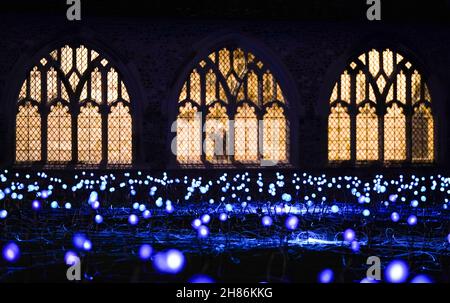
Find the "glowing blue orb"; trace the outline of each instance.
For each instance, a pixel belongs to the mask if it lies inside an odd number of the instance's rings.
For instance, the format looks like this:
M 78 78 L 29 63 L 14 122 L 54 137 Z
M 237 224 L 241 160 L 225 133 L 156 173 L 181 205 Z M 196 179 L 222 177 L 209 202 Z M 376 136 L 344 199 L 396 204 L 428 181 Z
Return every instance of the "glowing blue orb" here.
M 41 193 L 41 197 L 44 199 L 48 198 L 49 194 L 49 191 L 45 190 L 44 189 Z
M 0 219 L 5 219 L 7 217 L 8 213 L 6 210 L 1 210 L 0 213 Z
M 227 221 L 228 217 L 229 216 L 225 213 L 221 213 L 219 216 L 219 220 L 223 222 Z
M 292 200 L 292 196 L 289 194 L 286 193 L 282 194 L 282 200 L 286 202 L 290 202 Z
M 103 223 L 103 217 L 101 215 L 97 214 L 95 217 L 95 221 L 98 225 L 99 224 Z
M 142 260 L 146 260 L 150 259 L 151 255 L 152 255 L 153 249 L 150 245 L 146 244 L 142 244 L 139 250 L 139 256 Z
M 355 234 L 354 230 L 353 230 L 349 228 L 344 231 L 343 236 L 345 241 L 350 242 L 354 240 L 355 238 Z
M 51 202 L 51 205 L 50 205 L 52 209 L 55 209 L 59 207 L 58 202 L 56 201 Z
M 352 241 L 351 244 L 351 248 L 353 252 L 358 252 L 360 249 L 360 245 L 358 241 Z
M 67 202 L 66 204 L 65 202 L 65 208 L 67 209 L 71 209 L 72 207 L 71 203 Z
M 138 224 L 139 219 L 138 218 L 135 214 L 131 214 L 128 219 L 128 221 L 130 225 L 134 225 Z
M 397 212 L 393 212 L 391 215 L 391 220 L 394 222 L 398 222 L 400 220 L 400 216 Z
M 414 215 L 410 215 L 407 219 L 407 221 L 408 225 L 412 226 L 416 225 L 418 220 L 416 216 Z
M 167 204 L 165 209 L 167 213 L 171 214 L 172 213 L 174 212 L 174 206 L 173 208 L 172 204 Z
M 364 217 L 365 216 L 366 217 L 370 216 L 370 210 L 366 209 L 364 209 L 362 213 Z
M 188 282 L 191 283 L 214 283 L 214 279 L 213 279 L 207 275 L 202 274 L 198 274 L 191 277 Z
M 299 221 L 299 220 L 295 215 L 291 215 L 287 217 L 285 224 L 286 228 L 290 230 L 294 230 L 298 227 Z
M 98 201 L 94 201 L 91 205 L 92 209 L 96 210 L 100 207 L 100 203 Z
M 263 226 L 268 227 L 272 225 L 273 223 L 273 219 L 269 216 L 265 216 L 262 218 L 262 222 Z
M 92 246 L 92 244 L 90 240 L 86 239 L 83 243 L 83 248 L 86 252 L 87 251 L 91 250 Z
M 151 212 L 149 210 L 145 210 L 143 213 L 143 217 L 146 219 L 150 218 L 151 216 Z
M 387 281 L 391 283 L 401 283 L 405 282 L 408 277 L 409 273 L 409 269 L 407 264 L 404 261 L 400 260 L 395 260 L 391 262 L 390 262 L 386 268 L 385 271 L 385 276 Z
M 20 256 L 20 250 L 18 246 L 18 245 L 13 242 L 9 242 L 11 243 L 6 244 L 3 249 L 3 257 L 6 261 L 11 262 L 15 262 Z
M 330 269 L 325 269 L 319 273 L 319 282 L 322 283 L 329 283 L 333 282 L 334 278 L 334 274 L 332 270 Z
M 395 202 L 397 200 L 398 196 L 399 195 L 394 194 L 390 194 L 392 195 L 389 195 L 389 201 L 391 202 Z
M 208 237 L 209 233 L 209 230 L 207 226 L 202 225 L 197 229 L 198 233 L 198 237 L 200 238 L 204 238 Z
M 156 270 L 162 273 L 173 274 L 177 274 L 183 269 L 185 261 L 185 257 L 180 251 L 175 249 L 172 249 L 165 252 L 161 252 L 154 255 L 153 264 Z
M 206 214 L 204 214 L 201 218 L 202 223 L 207 224 L 209 223 L 211 219 L 210 215 Z
M 411 206 L 415 208 L 418 207 L 419 203 L 417 200 L 412 200 L 411 202 Z
M 94 202 L 98 200 L 98 193 L 96 191 L 92 191 L 90 194 L 88 201 L 89 204 Z
M 33 210 L 37 211 L 38 210 L 41 208 L 41 204 L 38 200 L 34 200 L 32 203 L 32 206 Z
M 194 229 L 198 229 L 202 224 L 201 220 L 199 219 L 194 219 L 192 222 L 192 226 Z
M 226 204 L 225 207 L 226 211 L 231 212 L 233 210 L 233 206 L 230 204 Z
M 67 251 L 64 258 L 65 262 L 66 265 L 71 266 L 75 265 L 78 261 L 79 263 L 79 258 L 75 252 L 71 251 Z
M 338 213 L 339 211 L 339 207 L 337 205 L 333 205 L 331 208 L 331 212 L 334 213 Z
M 428 276 L 423 274 L 420 274 L 416 276 L 411 280 L 411 283 L 415 283 L 426 284 L 433 283 L 433 280 L 429 277 Z
M 83 248 L 83 245 L 86 239 L 86 236 L 82 234 L 75 234 L 73 237 L 73 243 L 75 247 L 80 249 Z

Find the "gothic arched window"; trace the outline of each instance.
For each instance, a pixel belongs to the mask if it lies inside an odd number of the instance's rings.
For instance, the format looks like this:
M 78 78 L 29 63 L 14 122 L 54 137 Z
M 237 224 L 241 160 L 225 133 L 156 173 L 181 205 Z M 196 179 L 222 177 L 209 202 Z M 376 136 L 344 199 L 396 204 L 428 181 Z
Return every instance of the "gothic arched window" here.
M 330 99 L 330 110 L 328 118 L 328 158 L 330 162 L 353 161 L 361 163 L 380 161 L 387 163 L 395 162 L 429 163 L 434 161 L 434 126 L 431 99 L 427 84 L 419 70 L 406 58 L 398 52 L 387 49 L 373 49 L 355 58 L 341 75 L 334 87 Z
M 29 73 L 20 90 L 17 106 L 16 125 L 16 144 L 15 159 L 16 163 L 42 162 L 47 163 L 75 163 L 96 165 L 101 163 L 116 164 L 132 164 L 132 119 L 129 95 L 122 79 L 110 62 L 94 50 L 81 45 L 75 47 L 66 45 L 47 54 Z
M 272 161 L 276 163 L 288 163 L 289 154 L 289 124 L 286 118 L 286 103 L 279 85 L 271 71 L 257 58 L 251 53 L 238 48 L 224 48 L 213 52 L 198 63 L 191 71 L 179 95 L 178 105 L 176 146 L 177 150 L 177 161 L 181 164 L 198 164 L 205 163 L 226 165 L 235 163 L 256 164 L 263 160 Z

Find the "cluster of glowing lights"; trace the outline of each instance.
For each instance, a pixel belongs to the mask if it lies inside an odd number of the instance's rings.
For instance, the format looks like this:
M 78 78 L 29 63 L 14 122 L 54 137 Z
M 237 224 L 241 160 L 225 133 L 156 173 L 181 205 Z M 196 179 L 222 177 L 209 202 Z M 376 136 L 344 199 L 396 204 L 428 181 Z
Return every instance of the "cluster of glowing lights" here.
M 110 224 L 108 210 L 118 208 L 105 198 L 107 194 L 117 192 L 128 197 L 128 205 L 120 205 L 124 217 L 117 219 L 133 228 L 142 227 L 150 218 L 164 216 L 171 217 L 191 215 L 190 228 L 200 243 L 221 235 L 221 227 L 232 225 L 246 215 L 256 216 L 262 231 L 269 233 L 281 233 L 289 235 L 289 245 L 339 245 L 355 253 L 360 253 L 368 240 L 361 228 L 360 222 L 356 221 L 351 225 L 341 227 L 337 237 L 331 239 L 312 234 L 303 239 L 301 234 L 309 230 L 308 221 L 303 216 L 328 216 L 334 218 L 343 218 L 349 213 L 366 222 L 377 217 L 392 222 L 394 226 L 406 226 L 410 229 L 418 229 L 427 219 L 420 214 L 428 207 L 442 211 L 447 211 L 450 192 L 450 178 L 442 175 L 419 176 L 413 175 L 400 175 L 390 178 L 378 174 L 373 179 L 364 179 L 354 176 L 342 176 L 312 175 L 305 173 L 270 173 L 269 179 L 264 173 L 223 173 L 215 178 L 179 176 L 171 177 L 164 172 L 157 176 L 141 172 L 97 173 L 81 171 L 66 179 L 50 176 L 45 172 L 28 173 L 10 172 L 5 170 L 0 175 L 1 182 L 0 197 L 4 209 L 0 210 L 0 222 L 10 219 L 11 205 L 23 201 L 20 205 L 34 212 L 72 212 L 84 207 L 92 212 L 92 219 L 99 230 Z M 186 260 L 182 250 L 174 249 L 155 251 L 151 243 L 140 245 L 134 253 L 143 261 L 151 261 L 155 270 L 163 274 L 178 274 L 183 270 Z M 414 275 L 406 262 L 400 259 L 388 264 L 384 272 L 384 281 L 395 283 L 428 283 L 434 280 L 422 273 Z M 65 264 L 73 264 L 82 254 L 93 253 L 96 244 L 90 232 L 75 232 L 72 239 L 73 249 L 65 252 Z M 20 259 L 21 251 L 13 239 L 5 239 L 7 244 L 3 246 L 3 258 L 10 263 Z M 325 269 L 317 275 L 320 283 L 331 283 L 336 279 L 332 269 Z M 61 193 L 69 192 L 84 197 L 82 203 L 60 199 Z M 443 246 L 450 244 L 450 233 L 441 238 Z M 185 209 L 198 203 L 194 216 Z M 195 276 L 192 281 L 212 278 L 205 276 Z M 335 198 L 331 199 L 330 193 L 346 203 L 340 202 Z M 362 279 L 364 283 L 373 281 Z M 177 196 L 171 193 L 176 190 Z

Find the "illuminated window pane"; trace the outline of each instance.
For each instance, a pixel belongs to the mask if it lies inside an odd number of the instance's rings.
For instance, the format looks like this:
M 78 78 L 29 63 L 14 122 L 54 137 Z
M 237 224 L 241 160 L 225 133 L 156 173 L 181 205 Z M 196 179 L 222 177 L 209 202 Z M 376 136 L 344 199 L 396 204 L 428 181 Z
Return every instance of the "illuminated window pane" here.
M 369 65 L 368 63 L 369 69 L 369 71 L 374 78 L 379 72 L 380 70 L 380 60 L 379 53 L 378 51 L 373 49 L 368 53 L 369 61 Z
M 85 72 L 88 66 L 88 50 L 83 45 L 76 49 L 76 66 L 79 73 L 82 74 Z
M 206 75 L 206 103 L 209 104 L 217 100 L 216 95 L 216 76 L 211 69 L 210 69 Z
M 242 105 L 244 106 L 239 107 L 235 116 L 234 129 L 235 133 L 234 137 L 235 141 L 234 145 L 235 159 L 237 161 L 250 163 L 258 161 L 258 121 L 255 113 L 255 109 L 247 104 Z
M 237 74 L 239 78 L 243 78 L 242 77 L 245 72 L 246 64 L 245 59 L 245 55 L 244 51 L 240 49 L 237 49 L 233 51 L 233 67 L 236 74 Z
M 375 108 L 370 106 L 367 103 L 365 106 L 359 109 L 359 113 L 357 116 L 357 124 L 356 155 L 358 161 L 363 161 L 378 160 L 378 118 L 375 112 Z
M 19 95 L 19 100 L 22 100 L 26 98 L 27 96 L 27 81 L 24 81 L 21 88 Z
M 129 102 L 130 100 L 130 98 L 126 87 L 123 81 L 121 81 L 121 97 L 124 101 Z
M 226 77 L 228 74 L 230 70 L 231 65 L 230 62 L 230 53 L 228 49 L 223 49 L 219 51 L 219 69 L 222 75 L 224 75 L 226 79 Z
M 393 58 L 393 52 L 390 50 L 388 49 L 383 51 L 383 69 L 387 76 L 389 77 L 392 73 L 394 69 Z
M 406 140 L 405 117 L 402 109 L 397 104 L 393 104 L 391 107 L 387 108 L 387 112 L 384 118 L 384 159 L 387 161 L 401 161 L 406 159 Z
M 400 72 L 397 76 L 397 100 L 403 103 L 404 105 L 406 102 L 406 77 L 404 73 L 402 72 Z
M 266 103 L 271 101 L 274 99 L 273 88 L 274 88 L 273 84 L 273 78 L 271 73 L 268 72 L 263 75 L 263 103 Z
M 415 109 L 412 120 L 412 134 L 413 138 L 412 142 L 412 158 L 414 162 L 429 162 L 433 161 L 434 146 L 433 131 L 433 119 L 430 108 L 428 108 L 422 104 Z
M 78 117 L 78 161 L 89 164 L 99 164 L 102 159 L 102 119 L 97 107 L 93 106 L 90 102 L 81 108 Z
M 330 99 L 330 103 L 331 103 L 337 100 L 338 98 L 338 86 L 336 83 L 332 91 L 332 93 Z
M 226 112 L 226 108 L 216 103 L 213 107 L 210 108 L 208 113 L 206 117 L 205 128 L 205 150 L 206 160 L 210 162 L 217 163 L 224 163 L 228 162 L 228 146 L 227 142 L 229 133 L 228 128 L 228 116 Z
M 118 99 L 118 84 L 119 86 L 118 80 L 118 76 L 117 72 L 113 69 L 112 69 L 108 72 L 107 79 L 108 85 L 107 96 L 108 104 L 110 104 Z
M 350 75 L 349 75 L 346 70 L 341 76 L 341 100 L 343 101 L 350 102 L 351 92 L 351 82 Z
M 108 163 L 113 164 L 131 164 L 132 160 L 132 122 L 129 108 L 121 102 L 110 108 L 112 109 L 108 116 Z
M 34 67 L 30 74 L 30 98 L 39 102 L 41 99 L 41 84 L 42 86 L 41 79 L 41 74 L 38 70 L 37 67 Z
M 51 68 L 47 73 L 47 101 L 49 101 L 49 102 L 57 98 L 57 73 L 55 69 L 53 68 Z
M 329 160 L 334 161 L 339 161 L 350 160 L 350 117 L 348 113 L 346 108 L 339 104 L 331 108 L 331 113 L 328 119 L 328 156 Z
M 412 96 L 411 97 L 413 104 L 414 104 L 419 101 L 420 101 L 421 80 L 421 78 L 420 74 L 416 71 L 415 70 L 411 77 L 411 92 Z
M 365 100 L 366 96 L 365 97 L 366 89 L 366 78 L 365 74 L 360 71 L 358 75 L 356 77 L 356 103 L 358 104 L 363 101 Z
M 198 103 L 200 103 L 201 89 L 200 80 L 200 76 L 195 70 L 191 73 L 190 80 L 190 99 Z
M 71 70 L 73 65 L 73 50 L 71 47 L 67 46 L 66 46 L 61 49 L 61 70 L 62 70 L 64 74 L 68 74 Z
M 287 139 L 288 131 L 287 122 L 285 117 L 283 108 L 275 104 L 271 105 L 271 107 L 267 108 L 264 116 L 263 125 L 263 156 L 264 160 L 280 162 L 286 162 L 288 158 L 287 157 L 287 146 L 288 142 Z
M 41 118 L 37 106 L 33 106 L 29 103 L 25 103 L 27 104 L 19 107 L 16 119 L 16 162 L 24 162 L 41 161 Z
M 60 102 L 55 105 L 51 106 L 50 112 L 48 116 L 47 149 L 49 162 L 66 162 L 72 160 L 72 137 L 71 118 L 68 107 L 61 104 Z
M 179 114 L 177 120 L 177 158 L 178 162 L 183 164 L 196 163 L 201 163 L 201 130 L 201 115 L 198 113 L 196 108 L 189 103 L 187 104 L 179 109 Z
M 102 103 L 102 77 L 101 72 L 97 69 L 99 68 L 95 68 L 93 72 L 91 74 L 91 98 L 98 103 Z

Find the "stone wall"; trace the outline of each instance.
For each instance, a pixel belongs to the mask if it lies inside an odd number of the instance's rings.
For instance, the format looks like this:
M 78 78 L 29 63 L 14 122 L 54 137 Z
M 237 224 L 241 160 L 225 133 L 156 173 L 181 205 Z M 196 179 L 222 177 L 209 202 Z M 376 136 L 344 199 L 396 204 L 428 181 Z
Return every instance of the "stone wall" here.
M 0 17 L 0 93 L 2 109 L 0 113 L 0 145 L 3 151 L 0 155 L 0 161 L 5 164 L 11 163 L 11 151 L 14 147 L 10 139 L 14 123 L 10 110 L 14 103 L 11 90 L 15 83 L 22 83 L 25 72 L 24 62 L 35 52 L 56 40 L 62 41 L 73 36 L 85 37 L 104 46 L 110 53 L 105 55 L 119 59 L 135 78 L 132 88 L 140 100 L 133 100 L 141 104 L 142 121 L 136 121 L 141 125 L 140 139 L 140 161 L 148 168 L 163 168 L 167 165 L 168 125 L 170 119 L 167 108 L 173 105 L 175 84 L 183 76 L 182 72 L 202 48 L 202 41 L 219 37 L 225 33 L 234 33 L 258 42 L 254 47 L 264 47 L 276 56 L 276 62 L 281 62 L 283 71 L 287 72 L 293 81 L 298 99 L 289 101 L 298 111 L 298 130 L 291 135 L 298 144 L 298 162 L 301 168 L 326 166 L 326 111 L 327 99 L 334 80 L 340 73 L 349 55 L 375 40 L 382 40 L 387 46 L 405 48 L 426 68 L 422 72 L 428 76 L 433 98 L 439 111 L 438 148 L 440 152 L 439 165 L 446 168 L 446 158 L 450 151 L 447 113 L 448 91 L 450 75 L 450 35 L 449 26 L 440 24 L 411 24 L 306 22 L 286 21 L 266 21 L 260 20 L 240 21 L 194 19 L 149 19 L 143 18 L 125 19 L 89 18 L 77 23 L 71 23 L 60 17 L 28 17 L 24 19 L 5 15 Z

